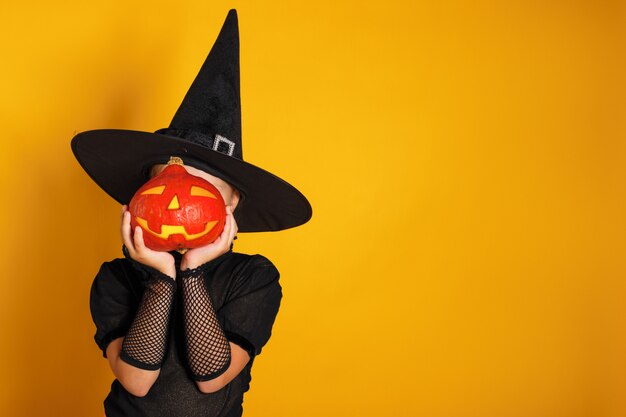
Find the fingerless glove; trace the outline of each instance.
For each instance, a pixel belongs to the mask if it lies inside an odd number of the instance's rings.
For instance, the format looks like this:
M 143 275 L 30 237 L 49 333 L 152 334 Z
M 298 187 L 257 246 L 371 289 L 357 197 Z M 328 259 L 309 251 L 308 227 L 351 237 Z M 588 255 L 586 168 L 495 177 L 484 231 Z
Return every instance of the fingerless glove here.
M 182 288 L 184 319 L 185 339 L 188 363 L 194 379 L 198 381 L 204 381 L 212 379 L 222 374 L 228 369 L 231 359 L 230 345 L 218 321 L 209 293 L 208 287 L 203 274 L 204 269 L 202 266 L 196 269 L 183 271 L 179 275 Z
M 169 325 L 176 288 L 176 281 L 157 270 L 138 263 L 132 259 L 124 247 L 124 255 L 129 259 L 139 268 L 145 272 L 145 276 L 142 281 L 144 288 L 142 298 L 132 323 L 123 341 L 120 356 L 124 361 L 138 368 L 149 370 L 156 370 L 160 368 L 165 355 Z

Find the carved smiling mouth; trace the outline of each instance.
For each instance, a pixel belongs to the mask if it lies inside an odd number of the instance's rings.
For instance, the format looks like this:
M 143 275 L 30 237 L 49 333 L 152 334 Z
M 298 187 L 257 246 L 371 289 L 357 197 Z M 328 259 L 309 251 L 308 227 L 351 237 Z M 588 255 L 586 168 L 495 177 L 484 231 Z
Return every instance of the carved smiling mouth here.
M 135 217 L 136 221 L 143 229 L 147 231 L 151 234 L 162 239 L 167 240 L 170 235 L 178 234 L 183 235 L 186 240 L 191 240 L 199 238 L 209 233 L 217 223 L 217 221 L 211 221 L 207 223 L 204 230 L 200 232 L 195 234 L 191 234 L 187 233 L 186 229 L 181 225 L 161 225 L 161 233 L 155 232 L 148 227 L 148 222 L 144 219 L 139 217 Z

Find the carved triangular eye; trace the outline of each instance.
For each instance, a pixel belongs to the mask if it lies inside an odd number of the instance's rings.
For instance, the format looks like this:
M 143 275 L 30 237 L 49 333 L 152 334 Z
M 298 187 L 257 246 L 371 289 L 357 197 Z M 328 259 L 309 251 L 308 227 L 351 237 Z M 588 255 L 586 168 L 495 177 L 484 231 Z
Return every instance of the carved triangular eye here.
M 166 186 L 164 185 L 160 186 L 159 186 L 151 188 L 142 192 L 141 195 L 161 195 L 163 192 Z
M 192 186 L 190 191 L 190 195 L 193 196 L 200 196 L 209 197 L 214 199 L 218 199 L 217 198 L 214 194 L 207 190 L 203 188 L 196 186 Z
M 180 205 L 178 200 L 177 195 L 174 195 L 167 208 L 169 210 L 176 210 L 180 209 Z

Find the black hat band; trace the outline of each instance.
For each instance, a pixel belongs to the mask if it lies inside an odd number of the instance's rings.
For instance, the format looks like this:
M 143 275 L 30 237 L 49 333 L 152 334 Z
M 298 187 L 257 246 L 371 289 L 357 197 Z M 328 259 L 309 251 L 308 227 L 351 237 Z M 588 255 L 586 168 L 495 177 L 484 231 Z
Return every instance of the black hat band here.
M 212 136 L 196 131 L 182 129 L 164 128 L 153 132 L 156 133 L 185 139 L 220 153 L 240 159 L 242 159 L 240 151 L 235 154 L 236 147 L 236 143 L 218 134 Z

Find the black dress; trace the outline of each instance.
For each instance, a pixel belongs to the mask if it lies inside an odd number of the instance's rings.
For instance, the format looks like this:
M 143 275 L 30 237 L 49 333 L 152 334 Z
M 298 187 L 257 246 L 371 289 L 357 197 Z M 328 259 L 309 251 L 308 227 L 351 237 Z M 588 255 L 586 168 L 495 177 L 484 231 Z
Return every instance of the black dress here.
M 117 379 L 113 381 L 110 392 L 104 402 L 106 417 L 131 416 L 176 416 L 181 417 L 210 416 L 233 417 L 242 415 L 243 394 L 249 389 L 253 361 L 270 337 L 272 327 L 279 309 L 282 291 L 279 281 L 279 272 L 268 259 L 260 255 L 247 255 L 229 251 L 207 264 L 204 274 L 217 317 L 228 340 L 240 346 L 249 353 L 251 359 L 238 376 L 217 392 L 208 394 L 200 392 L 191 376 L 186 360 L 183 332 L 182 298 L 179 289 L 176 294 L 170 322 L 167 351 L 158 378 L 145 397 L 137 397 L 127 392 Z M 90 297 L 91 314 L 96 327 L 95 340 L 106 358 L 106 348 L 111 341 L 126 334 L 133 320 L 143 294 L 142 281 L 148 274 L 124 257 L 103 264 L 93 282 Z M 173 252 L 178 267 L 180 263 L 180 254 Z

